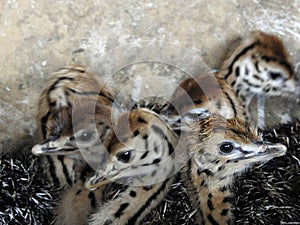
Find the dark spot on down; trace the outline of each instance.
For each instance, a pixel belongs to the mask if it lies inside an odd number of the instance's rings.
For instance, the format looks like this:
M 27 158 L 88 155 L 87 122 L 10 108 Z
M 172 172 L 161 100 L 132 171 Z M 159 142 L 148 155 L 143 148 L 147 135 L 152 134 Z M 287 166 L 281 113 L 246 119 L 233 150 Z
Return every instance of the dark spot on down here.
M 225 186 L 219 189 L 221 190 L 219 191 L 224 192 L 228 190 L 229 189 Z
M 148 139 L 148 135 L 145 135 L 142 137 L 144 140 Z
M 115 214 L 115 217 L 119 218 L 122 214 L 123 216 L 124 211 L 129 205 L 129 203 L 125 203 L 121 204 L 119 209 L 118 210 Z
M 211 199 L 210 197 L 207 201 L 207 205 L 209 209 L 210 211 L 211 209 L 211 211 L 215 209 L 213 204 L 211 200 Z
M 227 197 L 229 196 L 225 197 L 224 196 L 223 203 L 232 202 L 232 197 Z
M 92 208 L 96 208 L 96 201 L 95 194 L 92 192 L 90 192 L 88 196 L 91 202 L 91 204 Z
M 224 169 L 226 167 L 223 165 L 219 167 L 218 166 L 218 171 L 220 171 Z
M 168 141 L 168 146 L 169 150 L 168 154 L 170 155 L 174 153 L 174 149 L 171 143 Z M 175 156 L 175 155 L 174 154 L 174 156 Z
M 146 158 L 147 154 L 148 156 L 149 151 L 146 151 L 141 157 L 140 159 L 142 159 Z
M 210 222 L 212 225 L 219 225 L 219 223 L 215 220 L 211 214 L 210 213 L 207 217 L 207 218 Z
M 240 68 L 238 67 L 237 66 L 235 72 L 237 78 L 240 74 Z
M 159 158 L 154 160 L 153 160 L 152 164 L 156 164 L 160 162 L 162 160 Z
M 138 122 L 143 123 L 147 123 L 143 118 L 139 117 L 138 120 Z
M 136 129 L 133 133 L 134 138 L 135 137 L 138 136 L 140 132 L 137 130 Z
M 221 216 L 226 216 L 228 213 L 229 209 L 223 209 L 221 213 Z
M 207 187 L 207 185 L 206 181 L 203 180 L 200 185 L 202 186 L 200 187 Z
M 131 197 L 136 197 L 136 192 L 131 190 L 129 194 Z
M 212 163 L 217 164 L 221 161 L 219 160 L 213 160 Z

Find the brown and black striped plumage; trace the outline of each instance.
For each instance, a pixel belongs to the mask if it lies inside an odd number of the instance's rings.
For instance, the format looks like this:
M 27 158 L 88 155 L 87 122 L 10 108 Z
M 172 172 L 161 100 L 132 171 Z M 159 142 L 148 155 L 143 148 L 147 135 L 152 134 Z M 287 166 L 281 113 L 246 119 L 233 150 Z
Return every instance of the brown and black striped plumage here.
M 36 118 L 38 134 L 41 140 L 46 139 L 47 131 L 46 124 L 50 115 L 51 115 L 53 111 L 58 110 L 64 108 L 68 108 L 72 107 L 74 99 L 82 97 L 84 99 L 88 99 L 99 102 L 104 105 L 110 106 L 113 101 L 113 97 L 109 90 L 105 87 L 103 82 L 100 80 L 98 75 L 87 70 L 87 68 L 77 65 L 72 65 L 61 69 L 54 73 L 50 74 L 50 79 L 41 94 L 39 103 L 37 116 Z
M 197 211 L 196 216 L 199 224 L 212 225 L 224 225 L 233 224 L 234 220 L 232 212 L 232 196 L 230 188 L 238 174 L 242 173 L 248 168 L 257 163 L 263 163 L 273 158 L 284 155 L 286 151 L 286 147 L 281 144 L 273 144 L 261 141 L 252 128 L 243 121 L 237 118 L 225 119 L 217 114 L 204 113 L 200 112 L 197 116 L 193 115 L 196 111 L 192 111 L 184 115 L 182 128 L 183 142 L 189 154 L 190 159 L 183 171 L 183 178 L 187 187 L 192 202 Z
M 178 137 L 159 117 L 156 113 L 147 109 L 136 109 L 122 115 L 118 118 L 115 129 L 115 136 L 109 149 L 110 155 L 103 170 L 99 170 L 96 175 L 87 182 L 86 187 L 90 189 L 94 189 L 113 181 L 128 185 L 127 189 L 116 199 L 108 202 L 99 208 L 97 212 L 91 216 L 91 225 L 106 224 L 116 225 L 125 224 L 131 225 L 138 224 L 148 212 L 160 202 L 168 190 L 175 178 L 176 173 L 184 163 L 185 154 L 178 145 Z
M 295 87 L 294 70 L 282 41 L 277 36 L 268 34 L 261 31 L 254 31 L 238 45 L 225 61 L 222 66 L 219 76 L 220 78 L 225 80 L 228 84 L 232 86 L 241 103 L 244 107 L 246 109 L 247 117 L 251 119 L 250 110 L 250 103 L 254 95 L 258 95 L 261 99 L 265 96 L 294 95 Z
M 58 71 L 52 74 L 50 80 L 42 92 L 38 108 L 38 113 L 36 118 L 37 122 L 37 129 L 41 145 L 33 147 L 34 154 L 42 154 L 41 152 L 37 153 L 36 151 L 44 146 L 48 145 L 54 141 L 59 145 L 64 146 L 63 139 L 72 137 L 74 133 L 73 130 L 73 121 L 72 114 L 75 112 L 83 118 L 86 117 L 84 114 L 93 116 L 96 106 L 100 114 L 98 117 L 103 113 L 103 118 L 98 118 L 106 122 L 106 126 L 110 126 L 110 115 L 112 100 L 111 94 L 95 73 L 88 72 L 86 68 L 77 65 L 75 66 L 69 66 Z M 61 187 L 68 187 L 76 180 L 73 169 L 75 161 L 82 158 L 76 146 L 73 150 L 69 147 L 66 152 L 66 148 L 61 148 L 60 152 L 53 151 L 57 156 L 47 156 L 45 162 L 49 165 L 50 178 Z M 76 105 L 74 106 L 75 101 Z
M 206 109 L 207 111 L 221 114 L 224 118 L 228 118 L 238 117 L 243 118 L 244 114 L 243 108 L 241 107 L 240 103 L 231 86 L 228 85 L 223 79 L 219 79 L 217 73 L 213 74 L 201 74 L 196 77 L 192 78 L 188 78 L 181 82 L 179 86 L 175 91 L 172 97 L 171 102 L 175 114 L 182 115 L 190 110 L 199 108 Z
M 96 197 L 102 194 L 100 189 L 94 192 L 81 191 L 70 200 L 71 193 L 76 193 L 84 189 L 84 181 L 93 174 L 94 169 L 99 167 L 106 160 L 108 147 L 112 138 L 111 106 L 112 100 L 108 90 L 102 87 L 103 85 L 96 74 L 87 72 L 85 68 L 78 66 L 71 66 L 54 73 L 52 80 L 48 84 L 42 93 L 39 106 L 39 110 L 37 118 L 38 128 L 40 135 L 41 143 L 36 145 L 32 148 L 32 152 L 37 155 L 45 155 L 44 160 L 45 168 L 53 182 L 65 189 L 61 197 L 57 210 L 57 218 L 55 224 L 60 225 L 76 224 L 80 225 L 85 223 L 87 215 L 98 205 Z M 81 208 L 77 206 L 80 201 Z M 81 210 L 84 208 L 89 210 Z

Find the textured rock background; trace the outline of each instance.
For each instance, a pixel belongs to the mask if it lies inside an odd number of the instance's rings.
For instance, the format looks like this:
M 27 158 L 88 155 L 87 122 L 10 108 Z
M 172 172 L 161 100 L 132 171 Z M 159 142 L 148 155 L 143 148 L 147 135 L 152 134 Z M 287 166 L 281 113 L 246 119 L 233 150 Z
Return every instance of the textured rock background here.
M 105 0 L 86 1 L 72 0 L 68 1 L 56 0 L 43 1 L 27 0 L 20 1 L 14 0 L 1 0 L 0 5 L 0 69 L 1 73 L 0 98 L 0 151 L 11 151 L 20 147 L 31 146 L 35 141 L 35 127 L 34 116 L 36 112 L 38 96 L 47 79 L 48 74 L 70 63 L 76 63 L 88 66 L 101 74 L 108 84 L 120 93 L 123 97 L 130 93 L 133 98 L 137 93 L 132 92 L 132 87 L 140 86 L 148 96 L 151 92 L 171 93 L 173 89 L 171 85 L 166 85 L 166 81 L 176 82 L 186 76 L 203 72 L 208 69 L 215 69 L 219 68 L 230 48 L 237 38 L 247 35 L 249 31 L 258 29 L 278 35 L 282 38 L 286 45 L 296 69 L 300 64 L 300 1 L 270 0 L 234 0 L 230 1 L 224 0 L 217 1 L 205 0 L 175 1 L 171 0 L 163 1 L 136 1 L 132 0 L 124 1 L 119 0 L 115 1 Z M 290 99 L 287 106 L 285 100 L 275 104 L 269 103 L 271 116 L 282 108 L 286 111 L 286 118 L 294 116 L 300 111 Z M 146 76 L 159 76 L 163 82 L 140 79 Z M 158 62 L 143 62 L 151 59 Z M 278 122 L 278 118 L 272 121 Z

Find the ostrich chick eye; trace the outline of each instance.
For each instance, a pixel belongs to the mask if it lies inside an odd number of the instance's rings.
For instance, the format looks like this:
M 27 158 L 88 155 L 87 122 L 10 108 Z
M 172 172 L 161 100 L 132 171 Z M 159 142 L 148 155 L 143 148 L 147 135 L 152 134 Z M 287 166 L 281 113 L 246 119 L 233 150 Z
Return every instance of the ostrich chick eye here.
M 93 136 L 93 132 L 85 132 L 81 134 L 77 139 L 78 141 L 83 142 L 87 142 L 91 140 Z
M 128 163 L 130 161 L 131 155 L 131 151 L 127 151 L 117 154 L 117 156 L 116 156 L 118 160 L 124 163 Z
M 270 74 L 269 74 L 271 78 L 271 79 L 275 80 L 283 76 L 281 75 L 283 74 L 276 72 L 270 72 Z
M 220 147 L 220 151 L 223 153 L 227 154 L 230 153 L 234 150 L 234 146 L 230 143 L 223 143 Z

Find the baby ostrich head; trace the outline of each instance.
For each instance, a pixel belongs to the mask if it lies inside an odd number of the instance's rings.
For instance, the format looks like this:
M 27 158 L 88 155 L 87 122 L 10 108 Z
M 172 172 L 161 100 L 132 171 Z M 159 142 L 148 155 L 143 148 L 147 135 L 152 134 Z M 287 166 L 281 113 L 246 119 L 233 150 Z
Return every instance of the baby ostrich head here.
M 179 152 L 177 145 L 177 135 L 160 119 L 156 113 L 147 109 L 137 109 L 121 115 L 118 119 L 114 129 L 115 135 L 109 150 L 110 154 L 104 169 L 102 170 L 98 170 L 96 175 L 91 178 L 86 184 L 87 189 L 93 189 L 112 181 L 124 182 L 131 185 L 142 186 L 150 185 L 161 181 L 174 174 L 179 166 L 178 156 Z
M 221 115 L 206 113 L 202 110 L 199 115 L 196 110 L 192 110 L 182 117 L 184 122 L 183 129 L 183 133 L 190 158 L 187 171 L 187 176 L 195 195 L 193 200 L 196 208 L 198 209 L 197 213 L 200 220 L 206 224 L 232 224 L 233 218 L 231 211 L 231 194 L 229 188 L 237 175 L 243 172 L 248 168 L 257 163 L 263 163 L 275 157 L 283 156 L 286 151 L 286 147 L 281 144 L 274 144 L 263 141 L 258 137 L 252 128 L 248 126 L 245 122 L 236 118 L 225 120 Z
M 32 149 L 32 153 L 36 155 L 72 155 L 72 157 L 83 158 L 94 168 L 99 168 L 99 159 L 101 155 L 105 161 L 106 149 L 109 145 L 113 135 L 111 121 L 111 111 L 110 107 L 95 103 L 94 101 L 85 100 L 73 105 L 72 107 L 63 107 L 52 112 L 49 117 L 46 124 L 47 132 L 46 139 L 43 143 L 35 145 Z
M 48 119 L 53 112 L 54 111 L 59 110 L 65 107 L 72 107 L 73 102 L 78 100 L 80 98 L 84 98 L 84 100 L 94 101 L 103 105 L 110 106 L 113 101 L 112 95 L 108 89 L 104 86 L 104 82 L 94 73 L 87 70 L 87 68 L 77 65 L 72 65 L 61 69 L 55 73 L 51 74 L 51 78 L 43 90 L 40 97 L 38 113 L 36 119 L 39 137 L 41 140 L 46 138 L 47 131 L 47 127 Z
M 272 158 L 284 155 L 286 151 L 286 147 L 281 144 L 274 144 L 260 140 L 262 139 L 256 134 L 253 128 L 248 125 L 244 121 L 237 118 L 229 119 L 225 119 L 217 114 L 212 114 L 205 112 L 202 110 L 193 110 L 184 115 L 183 120 L 185 124 L 184 130 L 184 134 L 188 147 L 190 155 L 197 165 L 199 171 L 204 170 L 218 180 L 223 180 L 232 177 L 238 173 L 243 172 L 253 164 L 266 162 Z

